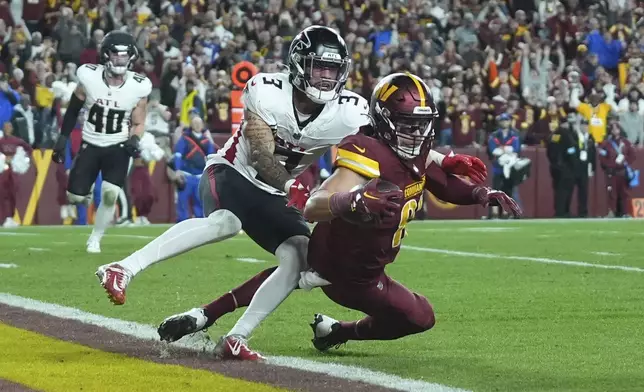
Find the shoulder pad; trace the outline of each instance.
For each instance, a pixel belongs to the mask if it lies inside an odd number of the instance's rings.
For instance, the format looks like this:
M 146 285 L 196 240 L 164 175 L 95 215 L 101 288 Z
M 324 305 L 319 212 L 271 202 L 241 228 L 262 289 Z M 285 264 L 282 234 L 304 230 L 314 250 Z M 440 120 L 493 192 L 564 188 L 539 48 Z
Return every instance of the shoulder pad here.
M 137 92 L 141 98 L 145 98 L 149 96 L 153 88 L 152 83 L 147 76 L 136 73 L 132 73 L 130 77 L 132 86 Z
M 81 84 L 91 83 L 93 78 L 96 78 L 96 76 L 101 74 L 102 70 L 102 66 L 94 64 L 84 64 L 77 68 L 76 72 L 76 76 L 78 80 Z
M 277 125 L 277 120 L 268 108 L 276 101 L 280 99 L 280 94 L 283 94 L 289 86 L 288 75 L 280 73 L 258 73 L 247 82 L 242 94 L 242 101 L 244 108 L 257 115 L 270 126 L 273 127 Z
M 377 157 L 378 152 L 384 147 L 378 140 L 361 134 L 358 134 L 347 137 L 338 145 L 335 163 L 335 167 L 344 167 L 353 171 L 367 178 L 375 178 L 380 176 L 380 169 Z
M 344 91 L 338 99 L 338 103 L 340 108 L 340 114 L 342 117 L 342 122 L 350 128 L 354 128 L 357 129 L 363 126 L 370 124 L 369 111 L 369 104 L 367 100 L 361 96 L 351 91 Z

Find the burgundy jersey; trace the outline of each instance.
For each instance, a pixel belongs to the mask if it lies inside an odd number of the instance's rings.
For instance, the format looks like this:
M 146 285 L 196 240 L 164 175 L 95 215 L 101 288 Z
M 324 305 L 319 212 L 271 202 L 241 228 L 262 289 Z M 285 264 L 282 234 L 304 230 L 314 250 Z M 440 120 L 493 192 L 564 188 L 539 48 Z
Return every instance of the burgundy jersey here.
M 390 228 L 358 226 L 339 218 L 326 222 L 320 222 L 314 228 L 308 248 L 308 260 L 311 267 L 326 279 L 333 283 L 345 282 L 358 283 L 368 283 L 379 277 L 387 264 L 392 263 L 399 251 L 406 225 L 422 207 L 422 196 L 426 181 L 425 177 L 426 155 L 422 155 L 413 160 L 404 163 L 389 146 L 374 138 L 359 134 L 344 139 L 338 147 L 335 166 L 351 170 L 369 179 L 378 177 L 398 185 L 404 194 L 404 203 L 398 214 L 399 226 Z

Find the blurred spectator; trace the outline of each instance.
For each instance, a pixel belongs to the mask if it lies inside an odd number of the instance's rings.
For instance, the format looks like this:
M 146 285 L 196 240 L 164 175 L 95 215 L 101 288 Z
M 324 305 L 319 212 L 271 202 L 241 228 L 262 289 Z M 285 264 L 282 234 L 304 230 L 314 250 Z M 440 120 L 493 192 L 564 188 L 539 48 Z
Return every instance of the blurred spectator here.
M 589 121 L 589 131 L 595 140 L 599 143 L 603 141 L 606 135 L 607 125 L 607 119 L 611 109 L 611 105 L 605 102 L 602 102 L 602 94 L 596 91 L 591 92 L 588 99 L 588 103 L 580 102 L 579 97 L 580 93 L 577 89 L 573 89 L 571 93 L 570 102 L 570 107 L 577 110 L 585 119 Z
M 501 190 L 509 195 L 513 195 L 514 183 L 511 175 L 512 168 L 521 149 L 520 137 L 518 131 L 511 127 L 511 118 L 509 114 L 503 113 L 498 118 L 498 129 L 490 135 L 488 142 L 488 153 L 493 162 L 493 188 Z M 498 208 L 490 207 L 490 217 L 498 217 Z
M 35 144 L 35 133 L 34 122 L 35 120 L 34 113 L 31 108 L 31 98 L 27 95 L 23 95 L 19 103 L 14 106 L 14 110 L 11 122 L 13 126 L 15 134 L 20 138 L 32 146 Z
M 199 181 L 205 166 L 207 155 L 212 154 L 217 151 L 214 145 L 204 134 L 204 124 L 202 119 L 198 116 L 194 116 L 190 122 L 190 127 L 185 130 L 177 142 L 174 149 L 174 168 L 178 175 L 180 183 L 182 184 L 179 188 L 177 204 L 177 221 L 181 221 L 189 218 L 194 215 L 196 217 L 202 217 L 203 215 L 199 190 Z
M 129 180 L 132 203 L 136 209 L 137 216 L 133 223 L 140 225 L 149 225 L 150 223 L 148 216 L 155 201 L 154 188 L 148 168 L 148 163 L 160 160 L 164 157 L 164 151 L 155 143 L 155 138 L 151 133 L 145 132 L 142 137 L 140 142 L 141 150 L 141 156 L 133 160 L 133 165 Z
M 639 111 L 639 104 L 638 100 L 633 99 L 629 101 L 628 110 L 620 113 L 619 116 L 619 121 L 621 128 L 625 131 L 626 137 L 633 146 L 644 146 L 644 114 Z
M 595 143 L 588 131 L 588 120 L 582 117 L 579 123 L 576 115 L 571 115 L 562 123 L 550 137 L 547 146 L 547 152 L 552 180 L 554 195 L 554 203 L 555 217 L 562 218 L 570 218 L 570 206 L 575 187 L 577 187 L 578 207 L 578 217 L 586 217 L 588 213 L 588 178 L 595 170 Z
M 600 163 L 606 175 L 607 181 L 608 203 L 609 217 L 629 215 L 630 209 L 630 196 L 629 194 L 630 182 L 635 179 L 635 172 L 630 168 L 635 158 L 633 148 L 631 144 L 626 138 L 622 136 L 622 130 L 616 118 L 611 116 L 609 122 L 610 134 L 602 144 L 598 148 Z
M 23 140 L 13 135 L 13 128 L 11 122 L 7 121 L 3 123 L 3 127 L 0 133 L 0 221 L 3 227 L 15 227 L 19 225 L 13 218 L 16 205 L 17 195 L 16 174 L 24 174 L 28 169 L 30 165 L 28 156 L 31 156 L 32 150 L 30 146 Z

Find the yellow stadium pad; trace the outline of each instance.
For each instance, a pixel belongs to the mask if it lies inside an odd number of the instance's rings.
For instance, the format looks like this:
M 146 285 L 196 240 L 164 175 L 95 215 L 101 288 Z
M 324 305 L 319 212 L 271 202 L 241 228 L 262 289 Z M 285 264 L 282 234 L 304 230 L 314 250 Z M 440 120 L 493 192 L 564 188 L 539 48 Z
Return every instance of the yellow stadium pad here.
M 239 380 L 203 370 L 199 370 L 180 366 L 154 363 L 118 354 L 105 352 L 84 346 L 55 339 L 29 331 L 16 328 L 0 323 L 0 377 L 32 388 L 48 392 L 90 391 L 94 392 L 107 391 L 149 392 L 166 391 L 178 392 L 183 391 L 227 391 L 286 391 L 286 390 L 252 382 Z

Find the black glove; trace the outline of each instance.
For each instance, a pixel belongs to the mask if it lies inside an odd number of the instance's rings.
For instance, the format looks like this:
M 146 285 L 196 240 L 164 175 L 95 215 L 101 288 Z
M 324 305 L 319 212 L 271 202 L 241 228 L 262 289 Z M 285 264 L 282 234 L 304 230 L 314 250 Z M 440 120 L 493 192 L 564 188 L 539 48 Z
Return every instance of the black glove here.
M 55 144 L 53 149 L 52 160 L 56 163 L 60 164 L 64 163 L 65 159 L 65 152 L 68 136 L 63 135 L 59 134 L 58 138 Z
M 124 147 L 126 151 L 132 158 L 136 158 L 139 157 L 140 153 L 139 144 L 140 138 L 136 135 L 132 135 L 129 140 L 125 142 Z

